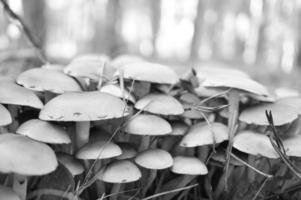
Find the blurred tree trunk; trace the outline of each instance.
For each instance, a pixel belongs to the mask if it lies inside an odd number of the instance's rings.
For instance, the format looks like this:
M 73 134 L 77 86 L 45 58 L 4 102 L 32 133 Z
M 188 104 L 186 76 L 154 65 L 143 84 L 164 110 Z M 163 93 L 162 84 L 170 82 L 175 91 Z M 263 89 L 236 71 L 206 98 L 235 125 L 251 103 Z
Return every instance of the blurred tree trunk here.
M 46 31 L 46 22 L 44 12 L 45 14 L 45 4 L 44 0 L 23 0 L 24 16 L 24 21 L 31 31 L 33 35 L 37 41 L 41 46 L 43 48 L 45 42 L 47 29 Z
M 150 2 L 151 3 L 152 19 L 152 37 L 153 55 L 151 56 L 156 57 L 157 55 L 156 43 L 160 28 L 161 16 L 161 0 L 155 0 Z
M 190 51 L 191 59 L 193 60 L 197 60 L 199 56 L 198 57 L 198 52 L 200 45 L 200 40 L 202 32 L 203 17 L 205 9 L 205 1 L 207 0 L 199 0 L 197 6 L 197 12 L 196 17 L 194 23 L 194 33 L 191 44 L 191 53 Z

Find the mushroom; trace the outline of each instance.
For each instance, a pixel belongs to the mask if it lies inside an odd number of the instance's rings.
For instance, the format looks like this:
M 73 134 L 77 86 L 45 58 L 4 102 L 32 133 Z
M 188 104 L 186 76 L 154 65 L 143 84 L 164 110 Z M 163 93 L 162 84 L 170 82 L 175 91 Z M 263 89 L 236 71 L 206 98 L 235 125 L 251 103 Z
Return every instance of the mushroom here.
M 46 143 L 53 144 L 67 144 L 71 143 L 71 140 L 67 132 L 62 128 L 58 126 L 48 122 L 37 119 L 32 119 L 20 125 L 16 131 L 16 133 L 27 136 L 35 140 Z
M 82 91 L 82 90 L 79 84 L 71 77 L 58 70 L 54 70 L 42 68 L 34 68 L 29 70 L 25 71 L 18 76 L 16 82 L 26 88 L 36 91 L 45 93 L 45 102 L 48 102 L 54 95 L 55 94 L 61 94 L 65 92 L 77 92 Z
M 266 126 L 270 124 L 269 123 L 266 117 L 265 112 L 266 110 L 272 112 L 275 126 L 280 126 L 291 122 L 298 118 L 298 115 L 294 107 L 280 103 L 274 102 L 276 103 L 267 103 L 261 104 L 247 108 L 241 112 L 240 117 L 239 115 L 239 120 L 244 122 L 248 124 L 253 124 Z
M 124 129 L 124 131 L 130 134 L 139 135 L 140 135 L 144 136 L 141 141 L 140 146 L 140 151 L 148 148 L 150 141 L 150 136 L 160 136 L 169 134 L 172 130 L 171 126 L 167 121 L 162 118 L 155 115 L 145 114 L 139 114 L 130 118 Z
M 64 165 L 69 171 L 72 175 L 73 176 L 79 175 L 83 173 L 84 171 L 84 167 L 79 160 L 78 160 L 71 155 L 63 152 L 57 152 L 56 154 L 58 161 Z
M 188 184 L 198 175 L 204 175 L 208 173 L 208 170 L 205 164 L 200 160 L 198 158 L 185 156 L 178 156 L 174 157 L 174 162 L 171 171 L 177 174 L 181 174 L 183 176 L 180 176 L 171 180 L 162 186 L 161 190 L 162 192 L 184 187 Z M 167 195 L 166 195 L 164 199 L 169 200 L 173 198 L 177 193 L 171 193 Z
M 32 91 L 22 87 L 16 84 L 11 80 L 9 80 L 5 78 L 1 78 L 0 81 L 0 103 L 4 104 L 8 104 L 8 109 L 10 112 L 13 120 L 13 124 L 12 122 L 9 127 L 10 131 L 15 131 L 18 126 L 18 121 L 15 119 L 18 113 L 18 106 L 28 106 L 33 108 L 40 109 L 43 107 L 43 104 L 36 94 Z
M 290 156 L 301 157 L 301 150 L 300 146 L 301 146 L 300 144 L 301 140 L 301 135 L 294 135 L 294 136 L 286 138 L 283 140 L 283 144 L 284 148 L 286 151 L 286 155 Z
M 89 138 L 90 121 L 103 120 L 107 119 L 120 118 L 128 115 L 128 107 L 123 101 L 118 98 L 114 96 L 109 94 L 96 91 L 91 92 L 71 93 L 65 93 L 54 98 L 47 103 L 43 108 L 40 113 L 39 118 L 43 120 L 54 121 L 76 121 L 76 128 L 75 145 L 76 149 L 82 146 L 88 142 Z
M 214 122 L 209 125 L 205 122 L 199 122 L 191 127 L 187 133 L 183 136 L 182 140 L 179 145 L 185 147 L 194 147 L 212 144 L 217 144 L 222 142 L 228 140 L 228 127 L 223 124 L 218 122 Z
M 187 131 L 188 130 L 188 126 L 184 123 L 180 122 L 176 122 L 172 124 L 172 132 L 167 135 L 163 138 L 163 140 L 161 144 L 161 148 L 166 150 L 169 151 L 173 149 L 173 148 L 179 141 Z
M 3 200 L 20 200 L 20 198 L 16 192 L 10 188 L 6 187 L 2 185 L 0 185 L 0 199 Z
M 117 160 L 121 160 L 134 158 L 137 154 L 137 150 L 134 144 L 129 142 L 116 142 L 117 145 L 121 148 L 122 152 L 122 154 L 121 155 L 116 157 Z
M 181 103 L 176 99 L 173 96 L 165 94 L 148 94 L 135 103 L 135 107 L 136 109 L 146 111 L 154 114 L 165 115 L 180 115 L 184 113 L 184 109 Z
M 160 170 L 168 168 L 172 166 L 173 164 L 173 159 L 169 152 L 166 151 L 161 149 L 149 149 L 138 153 L 137 157 L 136 155 L 135 161 L 136 163 L 144 168 L 150 169 L 146 182 L 142 187 L 143 187 L 142 194 L 144 196 L 157 176 L 157 170 Z
M 106 72 L 111 69 L 109 69 L 107 63 L 108 63 L 110 59 L 108 56 L 100 54 L 101 55 L 95 54 L 88 54 L 84 55 L 81 55 L 75 58 L 65 67 L 64 72 L 65 73 L 73 77 L 86 79 L 89 81 L 87 82 L 97 83 L 101 86 L 102 80 L 110 79 L 111 78 L 109 74 L 111 74 L 114 72 Z M 94 85 L 90 83 L 90 89 Z
M 199 104 L 200 103 L 200 99 L 195 94 L 189 93 L 185 93 L 180 96 L 180 98 L 179 98 L 183 105 L 185 112 L 183 113 L 183 117 L 191 119 L 199 119 L 203 118 L 204 114 L 205 113 L 202 113 L 198 110 L 190 108 L 192 107 L 190 106 L 195 106 Z
M 0 135 L 0 172 L 5 173 L 14 173 L 13 177 L 13 187 L 20 197 L 21 200 L 26 200 L 27 180 L 27 176 L 34 176 L 47 174 L 55 170 L 58 164 L 55 154 L 51 148 L 45 144 L 32 140 L 22 135 L 18 135 L 9 133 L 5 133 Z
M 121 183 L 127 183 L 136 181 L 140 179 L 142 175 L 138 167 L 132 162 L 128 160 L 118 160 L 120 161 L 115 161 L 103 167 L 97 174 L 98 179 L 105 182 L 114 184 L 111 190 L 110 194 L 116 194 L 109 199 L 111 200 L 116 200 L 117 198 L 116 193 L 118 193 L 121 187 Z
M 273 159 L 279 158 L 279 156 L 273 147 L 270 140 L 267 135 L 259 133 L 249 130 L 245 130 L 235 135 L 233 143 L 233 147 L 245 153 L 257 156 L 259 155 L 262 156 L 269 158 L 275 158 Z
M 122 89 L 117 85 L 113 84 L 110 84 L 102 86 L 99 90 L 101 92 L 108 93 L 115 96 L 119 98 L 125 98 L 127 100 L 131 101 L 133 103 L 137 102 L 136 101 L 134 96 L 130 94 L 130 92 L 125 89 L 122 92 Z

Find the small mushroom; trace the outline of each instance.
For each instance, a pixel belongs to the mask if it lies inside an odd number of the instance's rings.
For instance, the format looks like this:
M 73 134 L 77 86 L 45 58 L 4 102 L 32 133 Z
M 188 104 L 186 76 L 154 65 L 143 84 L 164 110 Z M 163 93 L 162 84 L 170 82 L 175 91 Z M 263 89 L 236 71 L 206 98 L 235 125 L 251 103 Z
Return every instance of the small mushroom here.
M 139 135 L 143 136 L 140 145 L 140 150 L 144 150 L 148 148 L 150 141 L 150 136 L 161 136 L 169 134 L 172 130 L 171 125 L 164 119 L 160 117 L 155 115 L 145 114 L 140 114 L 136 116 L 135 115 L 131 118 L 129 120 L 124 129 L 124 131 L 130 134 Z
M 133 103 L 137 102 L 136 101 L 134 96 L 130 94 L 130 92 L 125 89 L 124 89 L 122 93 L 122 89 L 117 85 L 113 84 L 110 84 L 102 86 L 99 90 L 101 92 L 108 93 L 122 99 L 122 98 L 126 98 L 124 99 L 131 101 Z
M 136 163 L 144 168 L 146 168 L 150 170 L 145 184 L 143 186 L 142 194 L 144 196 L 151 185 L 155 179 L 157 175 L 157 170 L 160 170 L 168 168 L 172 166 L 173 164 L 173 159 L 171 155 L 167 151 L 160 149 L 150 149 L 141 152 L 136 156 L 135 161 Z
M 27 121 L 19 126 L 19 127 L 16 131 L 16 133 L 27 136 L 35 140 L 46 143 L 53 144 L 67 144 L 71 143 L 71 140 L 67 132 L 62 128 L 49 122 L 44 121 L 37 119 L 34 119 Z
M 69 171 L 72 175 L 73 176 L 79 175 L 83 173 L 84 171 L 84 167 L 79 160 L 78 160 L 71 155 L 63 152 L 58 152 L 56 153 L 58 161 L 64 165 Z
M 29 138 L 22 135 L 18 135 L 9 133 L 0 134 L 0 172 L 5 173 L 14 173 L 13 188 L 18 194 L 22 200 L 26 200 L 27 180 L 26 176 L 35 176 L 47 174 L 55 170 L 58 164 L 55 154 L 51 148 L 45 144 L 32 140 Z
M 154 114 L 165 115 L 180 115 L 184 113 L 184 109 L 181 103 L 176 99 L 173 96 L 165 94 L 148 94 L 135 103 L 135 107 L 136 109 L 146 111 Z
M 122 154 L 121 155 L 116 157 L 117 160 L 121 160 L 134 158 L 137 154 L 137 150 L 134 144 L 129 142 L 116 142 L 117 145 L 121 148 L 122 152 Z
M 0 127 L 6 126 L 12 123 L 12 118 L 9 111 L 1 104 L 0 105 L 0 126 L 2 126 Z M 0 133 L 4 131 L 2 128 L 1 128 L 2 130 L 1 129 Z
M 121 187 L 122 182 L 123 183 L 127 183 L 136 181 L 140 179 L 142 175 L 138 167 L 132 162 L 128 160 L 118 160 L 120 161 L 115 161 L 103 167 L 97 174 L 98 179 L 105 182 L 114 184 L 111 190 L 110 194 L 115 194 L 119 192 Z M 113 197 L 109 199 L 111 200 L 116 200 L 118 196 L 112 196 Z

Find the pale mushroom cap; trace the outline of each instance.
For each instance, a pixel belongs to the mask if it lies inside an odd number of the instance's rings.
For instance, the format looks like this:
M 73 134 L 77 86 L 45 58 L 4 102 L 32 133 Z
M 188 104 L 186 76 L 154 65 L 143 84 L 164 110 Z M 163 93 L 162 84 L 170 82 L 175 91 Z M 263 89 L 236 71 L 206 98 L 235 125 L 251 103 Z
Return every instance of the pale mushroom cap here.
M 172 132 L 168 135 L 176 136 L 180 136 L 184 135 L 187 131 L 188 130 L 188 126 L 186 124 L 182 123 L 176 123 L 172 124 Z
M 208 173 L 208 170 L 206 166 L 202 161 L 195 157 L 181 156 L 178 156 L 174 157 L 174 163 L 171 169 L 171 171 L 178 174 L 193 175 L 204 175 Z
M 117 69 L 126 64 L 136 62 L 142 62 L 143 60 L 143 59 L 134 55 L 130 55 L 124 54 L 125 55 L 121 55 L 113 59 L 110 64 L 116 69 Z
M 75 157 L 79 159 L 89 160 L 90 159 L 94 160 L 99 159 L 105 159 L 109 158 L 116 157 L 122 154 L 122 151 L 120 147 L 114 143 L 112 142 L 105 141 L 99 140 L 100 141 L 96 141 L 90 142 L 81 147 L 77 152 Z
M 121 148 L 122 152 L 122 154 L 120 156 L 116 157 L 117 160 L 130 159 L 136 156 L 137 154 L 137 150 L 134 145 L 133 143 L 125 142 L 117 142 L 116 144 Z
M 286 97 L 288 98 L 283 98 L 278 100 L 277 103 L 290 106 L 293 107 L 296 112 L 300 115 L 301 115 L 301 97 Z
M 54 121 L 92 121 L 108 119 L 115 118 L 119 118 L 128 115 L 128 110 L 126 105 L 123 101 L 118 98 L 114 96 L 109 94 L 96 91 L 91 92 L 73 93 L 65 93 L 54 98 L 47 103 L 43 108 L 40 113 L 39 118 L 43 120 Z
M 61 163 L 68 169 L 70 173 L 74 176 L 81 174 L 84 172 L 84 168 L 80 161 L 75 158 L 71 155 L 66 153 L 60 152 L 59 152 L 55 155 L 57 155 L 57 158 L 59 161 Z
M 192 126 L 184 137 L 180 143 L 180 146 L 187 147 L 193 147 L 207 145 L 216 143 L 220 143 L 224 141 L 228 140 L 228 128 L 224 124 L 217 122 L 215 122 L 211 123 L 211 127 L 205 122 L 201 122 Z
M 95 81 L 98 81 L 100 77 L 104 75 L 103 73 L 105 69 L 105 63 L 109 62 L 109 58 L 105 55 L 82 55 L 78 57 L 74 59 L 73 59 L 71 63 L 65 67 L 64 72 L 69 75 L 76 77 L 84 78 L 88 78 Z
M 209 66 L 207 67 L 201 67 L 195 68 L 195 70 L 197 74 L 197 78 L 200 80 L 213 77 L 226 75 L 229 76 L 236 77 L 240 77 L 249 78 L 249 75 L 246 73 L 240 70 L 227 67 L 219 67 L 213 66 Z
M 3 200 L 20 200 L 20 198 L 16 192 L 12 189 L 8 187 L 1 185 L 0 186 L 0 199 Z
M 228 88 L 232 88 L 237 89 L 251 93 L 258 95 L 265 96 L 270 96 L 270 94 L 267 89 L 266 87 L 265 87 L 261 84 L 249 78 L 225 75 L 221 75 L 214 77 L 207 78 L 200 84 L 204 87 L 209 87 Z
M 68 134 L 63 128 L 48 122 L 37 119 L 34 119 L 27 121 L 19 126 L 16 132 L 19 134 L 27 136 L 35 140 L 47 143 L 56 144 L 66 144 L 71 143 L 71 140 Z
M 0 171 L 4 173 L 16 173 L 24 175 L 42 175 L 47 174 L 55 170 L 58 164 L 54 151 L 50 147 L 45 144 L 32 140 L 24 136 L 8 133 L 0 135 Z
M 250 107 L 242 111 L 242 112 L 239 117 L 239 120 L 249 124 L 264 125 L 269 125 L 266 115 L 265 111 L 272 111 L 273 118 L 274 122 L 274 125 L 278 126 L 290 123 L 296 119 L 297 119 L 298 115 L 293 107 L 284 104 L 276 103 L 264 103 L 266 104 L 261 104 L 256 106 Z
M 39 109 L 43 108 L 43 104 L 36 94 L 32 91 L 23 87 L 20 86 L 11 81 L 4 80 L 0 80 L 0 103 L 6 104 L 10 104 L 23 106 L 27 106 Z
M 16 82 L 26 88 L 36 91 L 48 91 L 53 93 L 60 94 L 66 92 L 74 92 L 81 91 L 81 88 L 77 82 L 72 78 L 60 71 L 42 68 L 35 68 L 26 71 L 20 74 L 17 79 Z
M 169 133 L 171 133 L 172 129 L 171 125 L 164 119 L 160 117 L 154 115 L 144 114 L 140 114 L 136 116 L 131 117 L 125 128 L 125 132 L 132 134 L 141 135 L 165 135 Z
M 169 152 L 166 151 L 161 149 L 151 149 L 141 152 L 136 156 L 135 161 L 137 164 L 143 167 L 148 169 L 152 169 L 156 170 L 165 169 L 171 167 L 173 164 L 173 159 Z
M 284 149 L 286 150 L 286 154 L 289 156 L 301 157 L 301 135 L 294 135 L 294 136 L 284 139 L 283 142 Z
M 224 88 L 219 88 L 209 87 L 205 87 L 201 85 L 196 88 L 194 88 L 194 91 L 198 96 L 203 97 L 209 97 L 214 96 L 226 91 L 228 89 Z
M 134 103 L 136 102 L 135 98 L 132 94 L 131 95 L 127 89 L 124 89 L 123 94 L 121 88 L 118 86 L 113 84 L 109 84 L 104 86 L 99 89 L 100 92 L 108 93 L 115 96 L 119 98 L 123 98 L 124 97 L 125 99 L 130 101 Z
M 0 103 L 0 126 L 5 126 L 11 123 L 12 123 L 12 118 L 9 111 L 2 105 Z
M 179 77 L 177 75 L 175 71 L 174 71 L 169 67 L 168 66 L 155 63 L 143 62 L 135 62 L 131 63 L 128 63 L 120 67 L 119 70 L 123 71 L 124 78 L 155 83 L 166 84 L 175 84 L 179 81 Z M 119 71 L 117 71 L 115 75 L 117 76 L 119 75 Z
M 165 94 L 149 94 L 136 102 L 135 107 L 137 109 L 146 111 L 151 113 L 165 115 L 179 115 L 184 113 L 184 109 L 181 103 L 176 99 L 172 96 Z
M 253 132 L 253 131 L 246 130 L 237 134 L 234 138 L 233 143 L 233 147 L 245 153 L 257 156 L 262 156 L 270 158 L 278 158 L 279 156 L 273 147 L 268 136 L 265 135 L 260 133 Z
M 140 179 L 142 175 L 139 169 L 135 164 L 128 160 L 122 160 L 118 161 L 115 161 L 106 166 L 103 167 L 97 175 L 99 179 L 105 182 L 112 183 L 125 183 L 132 182 L 136 181 Z

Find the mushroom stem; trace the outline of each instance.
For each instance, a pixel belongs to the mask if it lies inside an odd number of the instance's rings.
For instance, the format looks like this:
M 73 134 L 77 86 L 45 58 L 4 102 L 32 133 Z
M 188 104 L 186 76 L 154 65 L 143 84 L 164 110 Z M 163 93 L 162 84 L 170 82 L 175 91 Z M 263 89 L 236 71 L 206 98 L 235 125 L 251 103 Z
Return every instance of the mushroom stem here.
M 255 179 L 256 172 L 252 169 L 247 167 L 248 166 L 246 166 L 248 169 L 248 178 L 250 183 L 252 183 Z M 252 155 L 249 155 L 248 158 L 248 164 L 256 168 L 256 157 Z
M 161 192 L 168 191 L 175 189 L 176 189 L 184 187 L 190 183 L 196 176 L 194 175 L 183 175 L 173 179 L 164 185 L 163 186 Z M 164 200 L 169 200 L 176 196 L 177 194 L 177 192 L 175 192 L 167 195 L 165 195 Z
M 115 185 L 114 183 L 110 193 L 113 195 L 110 197 L 110 200 L 117 200 L 118 198 L 118 194 L 116 194 L 120 191 L 121 187 L 121 184 L 119 183 L 115 183 Z
M 141 140 L 140 147 L 139 146 L 139 151 L 142 151 L 148 149 L 149 146 L 151 141 L 151 136 L 143 136 Z
M 144 186 L 143 187 L 142 193 L 144 197 L 145 196 L 148 190 L 149 189 L 156 178 L 157 174 L 157 170 L 150 170 L 149 173 L 148 177 Z
M 18 106 L 14 105 L 8 105 L 8 110 L 9 110 L 12 117 L 12 122 L 8 127 L 9 131 L 11 132 L 15 132 L 18 127 L 19 124 L 16 118 L 17 118 L 18 114 Z
M 25 200 L 27 195 L 27 180 L 26 176 L 21 175 L 17 174 L 14 174 L 13 177 L 13 190 L 17 193 L 20 198 L 20 200 Z
M 85 144 L 88 143 L 89 139 L 90 129 L 90 121 L 82 121 L 80 122 L 76 122 L 76 128 L 75 145 L 75 149 L 78 149 Z

